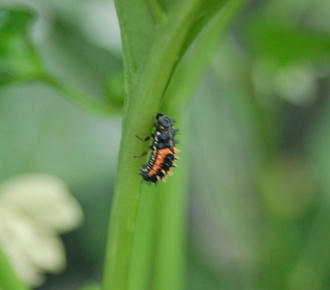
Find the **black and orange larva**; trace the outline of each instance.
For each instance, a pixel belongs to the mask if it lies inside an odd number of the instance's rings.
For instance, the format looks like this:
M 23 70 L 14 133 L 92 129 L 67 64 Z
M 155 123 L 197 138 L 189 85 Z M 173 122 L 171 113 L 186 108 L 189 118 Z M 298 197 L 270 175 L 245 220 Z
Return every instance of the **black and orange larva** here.
M 174 120 L 162 113 L 158 113 L 154 120 L 154 124 L 156 128 L 155 132 L 150 136 L 144 139 L 137 136 L 141 141 L 146 141 L 152 138 L 153 142 L 150 148 L 152 150 L 152 154 L 148 162 L 141 168 L 140 173 L 144 180 L 148 182 L 155 183 L 160 180 L 165 181 L 167 176 L 172 174 L 171 167 L 176 167 L 175 160 L 179 159 L 175 154 L 179 152 L 174 146 L 179 142 L 173 138 L 178 131 L 173 128 Z M 135 157 L 141 157 L 145 155 L 149 151 L 147 151 L 142 154 Z

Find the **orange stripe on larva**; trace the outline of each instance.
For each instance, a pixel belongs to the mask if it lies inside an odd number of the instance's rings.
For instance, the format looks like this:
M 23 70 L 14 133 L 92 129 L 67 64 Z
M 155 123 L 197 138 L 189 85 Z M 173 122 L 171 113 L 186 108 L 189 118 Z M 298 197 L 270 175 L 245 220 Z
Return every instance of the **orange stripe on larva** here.
M 162 165 L 166 156 L 170 154 L 173 154 L 170 148 L 163 148 L 165 149 L 160 149 L 157 151 L 157 155 L 153 166 L 150 170 L 149 173 L 150 176 L 157 174 L 158 172 L 162 167 Z

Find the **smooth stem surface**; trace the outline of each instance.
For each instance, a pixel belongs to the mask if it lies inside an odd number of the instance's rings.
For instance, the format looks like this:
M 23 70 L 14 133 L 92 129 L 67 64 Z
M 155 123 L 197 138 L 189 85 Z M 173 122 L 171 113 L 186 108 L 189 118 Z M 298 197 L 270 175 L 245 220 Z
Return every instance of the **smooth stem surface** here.
M 153 270 L 153 281 L 151 289 L 156 290 L 168 289 L 175 290 L 180 290 L 185 289 L 185 279 L 186 267 L 185 263 L 186 257 L 186 229 L 187 205 L 188 183 L 188 177 L 189 163 L 188 159 L 187 124 L 182 120 L 187 117 L 181 109 L 180 111 L 181 117 L 173 112 L 172 115 L 176 117 L 177 123 L 176 127 L 180 129 L 180 133 L 177 138 L 180 143 L 177 147 L 181 152 L 177 154 L 181 159 L 177 161 L 178 167 L 173 169 L 173 176 L 169 177 L 166 184 L 161 184 L 156 189 L 158 217 L 157 215 L 158 235 L 155 257 L 155 264 Z
M 170 101 L 165 105 L 169 108 L 186 106 L 193 93 L 196 88 L 198 81 L 206 68 L 210 58 L 216 51 L 228 27 L 239 14 L 249 0 L 232 0 L 227 2 L 215 18 L 208 25 L 196 41 L 195 45 L 191 50 L 189 57 L 180 64 L 168 89 L 166 98 Z
M 154 267 L 154 262 L 156 238 L 158 230 L 158 226 L 156 217 L 158 209 L 157 206 L 157 196 L 155 193 L 155 185 L 143 184 L 137 216 L 136 228 L 138 231 L 134 238 L 133 252 L 132 259 L 129 283 L 129 290 L 143 290 L 150 289 L 151 278 L 151 274 Z M 158 187 L 157 183 L 156 187 Z
M 3 290 L 27 290 L 31 289 L 29 288 L 23 284 L 23 283 L 16 275 L 2 250 L 0 248 L 0 289 Z
M 187 121 L 182 121 L 189 100 L 192 96 L 199 79 L 205 68 L 211 55 L 215 52 L 221 38 L 229 25 L 242 9 L 248 0 L 232 0 L 227 3 L 216 17 L 201 34 L 186 61 L 180 64 L 169 89 L 163 111 L 167 112 L 172 116 L 178 120 L 177 125 L 180 130 L 178 138 L 180 141 L 178 148 L 181 149 L 179 166 L 175 171 L 175 175 L 169 179 L 168 184 L 157 187 L 156 192 L 158 217 L 157 215 L 158 234 L 157 245 L 155 253 L 156 258 L 153 270 L 153 285 L 151 289 L 155 290 L 170 289 L 175 290 L 184 289 L 185 256 L 186 250 L 184 245 L 186 230 L 185 226 L 188 194 L 188 172 L 189 136 L 185 136 L 189 130 Z
M 133 158 L 133 156 L 142 152 L 145 147 L 140 141 L 136 139 L 135 135 L 145 136 L 150 135 L 152 123 L 151 117 L 158 111 L 161 99 L 184 45 L 194 13 L 195 5 L 189 5 L 188 9 L 184 4 L 173 17 L 173 21 L 168 23 L 158 35 L 151 52 L 148 61 L 139 81 L 135 83 L 134 88 L 129 90 L 129 94 L 126 100 L 126 108 L 124 114 L 123 127 L 121 143 L 116 187 L 115 192 L 110 220 L 109 236 L 107 245 L 105 271 L 104 270 L 103 290 L 112 290 L 117 289 L 124 290 L 128 289 L 131 262 L 137 211 L 141 186 L 141 178 L 139 175 L 139 170 L 143 161 L 138 160 Z M 133 86 L 131 83 L 126 86 Z
M 185 233 L 187 198 L 187 163 L 186 154 L 180 154 L 179 167 L 171 169 L 175 175 L 169 176 L 166 183 L 161 182 L 156 185 L 143 184 L 142 188 L 140 204 L 138 209 L 137 224 L 138 234 L 135 235 L 131 270 L 130 285 L 129 290 L 164 289 L 179 290 L 184 289 L 185 279 L 185 260 L 186 256 L 185 245 Z M 180 120 L 179 113 L 164 109 L 164 111 L 177 120 L 175 127 L 180 129 L 180 133 L 178 137 L 180 143 L 178 147 L 182 152 L 186 152 L 186 134 L 181 132 L 188 132 Z M 180 109 L 180 116 L 183 111 Z

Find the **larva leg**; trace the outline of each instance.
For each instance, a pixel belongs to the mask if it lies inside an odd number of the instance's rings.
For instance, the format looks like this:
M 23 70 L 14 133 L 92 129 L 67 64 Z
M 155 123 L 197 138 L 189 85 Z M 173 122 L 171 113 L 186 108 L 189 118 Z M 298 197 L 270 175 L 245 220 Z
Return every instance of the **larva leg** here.
M 140 158 L 146 155 L 146 154 L 150 151 L 148 150 L 144 152 L 140 155 L 135 155 L 132 157 L 136 158 Z
M 145 142 L 149 140 L 150 140 L 151 136 L 147 136 L 146 138 L 143 138 L 139 136 L 136 136 L 136 138 L 143 142 Z

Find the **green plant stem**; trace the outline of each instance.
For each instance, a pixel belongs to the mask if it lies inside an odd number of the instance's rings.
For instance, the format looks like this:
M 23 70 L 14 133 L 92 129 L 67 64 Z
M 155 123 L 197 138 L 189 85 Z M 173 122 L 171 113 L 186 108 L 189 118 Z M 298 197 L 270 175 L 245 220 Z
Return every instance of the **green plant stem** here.
M 160 27 L 146 64 L 139 80 L 132 81 L 132 77 L 126 77 L 126 86 L 128 95 L 126 96 L 123 120 L 123 126 L 116 187 L 109 226 L 109 234 L 107 246 L 103 286 L 103 290 L 119 289 L 124 290 L 128 289 L 128 285 L 136 285 L 131 280 L 131 273 L 135 273 L 132 261 L 132 250 L 134 246 L 134 232 L 136 228 L 137 216 L 141 187 L 141 178 L 138 174 L 142 162 L 132 157 L 144 151 L 145 145 L 136 139 L 135 135 L 144 136 L 150 135 L 152 123 L 151 117 L 159 110 L 161 100 L 169 80 L 182 52 L 188 33 L 200 3 L 198 0 L 194 0 L 187 6 L 183 5 L 176 10 L 166 25 Z M 165 216 L 169 215 L 170 209 L 173 205 L 171 198 L 164 212 Z M 164 249 L 165 243 L 161 241 L 159 248 Z M 159 280 L 161 286 L 164 280 Z M 178 204 L 182 208 L 183 202 Z M 183 243 L 178 240 L 177 245 Z M 160 273 L 164 273 L 160 266 Z M 176 220 L 180 218 L 177 215 Z
M 0 289 L 3 290 L 29 290 L 30 288 L 24 285 L 22 281 L 18 278 L 7 259 L 7 258 L 0 248 Z
M 129 290 L 142 290 L 150 289 L 150 285 L 151 281 L 150 277 L 150 273 L 152 273 L 155 251 L 156 238 L 158 230 L 158 226 L 156 217 L 158 209 L 157 206 L 157 196 L 155 193 L 154 187 L 144 183 L 142 186 L 141 196 L 136 221 L 136 227 L 139 232 L 134 238 L 132 260 L 130 269 Z
M 98 115 L 104 116 L 108 116 L 115 111 L 114 109 L 107 105 L 97 101 L 91 98 L 80 91 L 59 81 L 54 77 L 50 75 L 43 75 L 36 80 L 42 81 L 58 92 L 64 98 L 73 104 L 76 105 L 86 111 L 94 113 Z
M 167 91 L 166 99 L 168 103 L 166 107 L 176 107 L 180 108 L 185 106 L 192 94 L 198 84 L 198 81 L 209 63 L 210 58 L 215 52 L 220 43 L 222 38 L 230 25 L 236 18 L 248 2 L 250 0 L 230 0 L 225 5 L 216 16 L 208 25 L 198 38 L 195 45 L 188 56 L 179 66 Z
M 156 258 L 153 273 L 154 276 L 152 289 L 157 290 L 168 289 L 177 290 L 184 289 L 184 280 L 185 258 L 186 250 L 184 246 L 185 236 L 186 231 L 185 226 L 185 219 L 187 206 L 188 174 L 187 164 L 189 164 L 188 155 L 189 147 L 188 136 L 186 136 L 188 129 L 187 121 L 183 122 L 182 121 L 188 100 L 192 97 L 194 90 L 208 62 L 211 55 L 213 55 L 217 48 L 225 31 L 246 4 L 247 0 L 232 0 L 226 4 L 217 16 L 209 24 L 197 39 L 196 43 L 187 57 L 178 67 L 167 93 L 165 102 L 162 111 L 167 112 L 178 120 L 177 124 L 181 131 L 179 148 L 182 149 L 180 155 L 181 159 L 179 164 L 185 164 L 185 167 L 181 166 L 175 170 L 175 174 L 166 185 L 158 187 L 156 191 L 158 208 L 158 235 L 157 246 L 155 254 Z
M 178 155 L 180 158 L 177 168 L 173 169 L 174 175 L 169 178 L 166 184 L 162 184 L 158 186 L 155 193 L 157 197 L 157 208 L 158 214 L 157 219 L 158 231 L 156 248 L 154 265 L 152 275 L 152 285 L 151 289 L 156 290 L 168 289 L 175 290 L 180 290 L 185 289 L 185 277 L 186 267 L 185 263 L 186 257 L 186 228 L 187 206 L 188 182 L 188 161 L 187 122 L 182 120 L 188 117 L 181 112 L 181 117 L 177 115 L 173 111 L 169 110 L 170 115 L 176 116 L 176 123 L 181 132 L 179 136 L 180 145 L 176 147 L 181 151 Z
M 159 183 L 156 187 L 145 184 L 142 187 L 140 204 L 138 210 L 136 228 L 139 229 L 139 234 L 135 236 L 134 241 L 129 290 L 164 289 L 181 290 L 185 282 L 185 239 L 187 179 L 187 163 L 186 154 L 180 154 L 179 168 L 173 169 L 174 175 L 168 178 L 167 184 Z M 170 110 L 168 114 L 176 118 L 176 126 L 182 132 L 187 132 L 186 128 L 174 112 Z M 186 141 L 185 134 L 180 134 L 180 147 L 181 151 L 186 152 Z
M 172 73 L 178 61 L 197 8 L 200 1 L 194 0 L 187 5 L 183 2 L 167 24 L 161 28 L 156 39 L 141 77 L 137 82 L 126 84 L 132 88 L 128 90 L 128 95 L 125 101 L 125 107 L 123 119 L 123 127 L 119 158 L 117 181 L 109 226 L 109 236 L 107 246 L 103 286 L 103 290 L 117 289 L 124 290 L 128 288 L 134 238 L 134 232 L 136 224 L 136 215 L 139 201 L 141 186 L 141 178 L 138 174 L 142 161 L 132 158 L 137 154 L 144 151 L 145 146 L 135 138 L 136 135 L 145 136 L 150 135 L 152 123 L 151 117 L 158 111 L 162 97 Z

